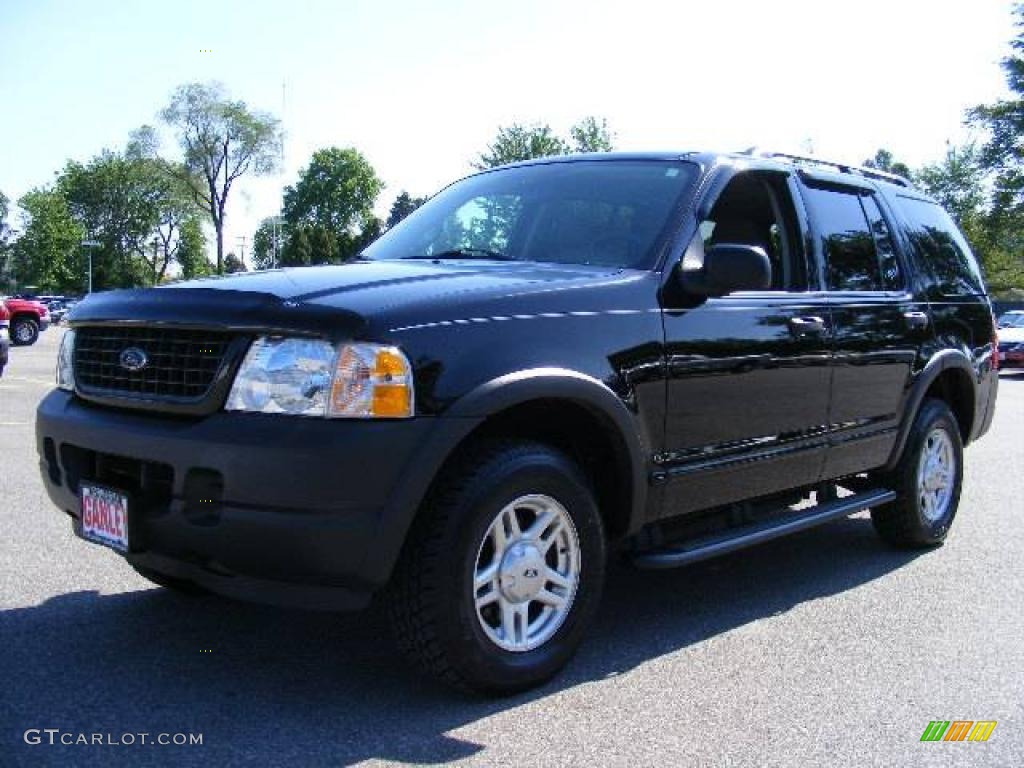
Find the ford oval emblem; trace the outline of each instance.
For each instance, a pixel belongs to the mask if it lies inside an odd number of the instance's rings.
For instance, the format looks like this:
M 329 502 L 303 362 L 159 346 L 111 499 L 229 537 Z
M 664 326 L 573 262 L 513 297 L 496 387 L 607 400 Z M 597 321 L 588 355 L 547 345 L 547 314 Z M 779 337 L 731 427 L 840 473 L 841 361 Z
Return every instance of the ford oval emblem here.
M 141 349 L 137 347 L 127 347 L 119 354 L 119 363 L 121 367 L 130 372 L 135 372 L 145 368 L 148 363 L 148 359 L 146 353 Z

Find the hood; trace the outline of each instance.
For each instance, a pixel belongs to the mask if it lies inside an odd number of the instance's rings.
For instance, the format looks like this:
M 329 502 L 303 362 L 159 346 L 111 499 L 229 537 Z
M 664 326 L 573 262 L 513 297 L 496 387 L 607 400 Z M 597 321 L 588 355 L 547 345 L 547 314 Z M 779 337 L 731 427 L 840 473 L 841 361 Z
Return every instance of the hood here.
M 1005 327 L 997 330 L 997 337 L 1000 342 L 1010 342 L 1015 343 L 1024 342 L 1024 328 L 1020 327 Z
M 373 321 L 389 322 L 472 305 L 487 304 L 500 299 L 584 288 L 621 278 L 622 271 L 616 268 L 550 264 L 459 261 L 360 261 L 342 265 L 271 270 L 184 282 L 160 288 L 114 291 L 93 294 L 70 311 L 71 324 L 122 321 L 163 322 L 274 331 L 323 333 L 330 328 L 347 337 L 357 336 Z

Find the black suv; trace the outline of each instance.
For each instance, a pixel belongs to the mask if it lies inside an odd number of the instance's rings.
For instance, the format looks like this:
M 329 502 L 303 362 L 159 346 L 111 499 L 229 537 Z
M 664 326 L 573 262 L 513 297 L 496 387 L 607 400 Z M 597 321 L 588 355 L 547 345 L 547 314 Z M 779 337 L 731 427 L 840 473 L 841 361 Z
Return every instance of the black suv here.
M 399 645 L 437 675 L 457 686 L 492 692 L 520 690 L 546 680 L 568 661 L 596 611 L 610 551 L 648 569 L 680 566 L 868 509 L 880 537 L 898 546 L 925 547 L 942 543 L 956 514 L 963 474 L 962 447 L 989 429 L 997 390 L 994 320 L 982 278 L 966 242 L 942 208 L 897 176 L 790 155 L 589 154 L 523 163 L 477 174 L 451 185 L 345 265 L 263 272 L 91 296 L 72 311 L 58 362 L 58 386 L 38 407 L 37 434 L 43 479 L 52 501 L 70 516 L 76 534 L 118 550 L 137 571 L 158 584 L 271 603 L 326 609 L 360 609 L 377 592 L 387 601 Z

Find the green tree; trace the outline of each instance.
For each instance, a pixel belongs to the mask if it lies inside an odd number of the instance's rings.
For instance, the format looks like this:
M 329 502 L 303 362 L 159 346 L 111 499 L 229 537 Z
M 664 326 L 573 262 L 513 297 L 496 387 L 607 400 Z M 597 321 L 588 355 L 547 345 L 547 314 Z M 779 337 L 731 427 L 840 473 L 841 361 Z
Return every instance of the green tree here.
M 28 218 L 25 230 L 13 246 L 13 273 L 20 285 L 33 285 L 64 292 L 82 291 L 87 281 L 83 256 L 80 244 L 84 234 L 82 227 L 73 219 L 64 196 L 54 189 L 33 189 L 17 202 Z
M 987 134 L 987 141 L 982 145 L 981 162 L 993 175 L 993 207 L 1004 210 L 1019 210 L 1024 208 L 1024 143 L 1021 139 L 1024 134 L 1024 4 L 1016 4 L 1013 8 L 1017 33 L 1010 43 L 1011 52 L 1001 62 L 1011 96 L 991 104 L 978 106 L 968 112 L 968 121 L 977 127 L 984 129 Z
M 385 224 L 386 228 L 389 229 L 393 227 L 424 203 L 428 199 L 424 197 L 418 198 L 410 196 L 407 191 L 402 190 L 396 198 L 392 205 Z
M 976 221 L 983 215 L 985 204 L 985 170 L 981 163 L 980 153 L 974 144 L 968 144 L 962 147 L 949 147 L 942 161 L 920 168 L 913 176 L 917 184 L 937 200 L 963 227 Z
M 225 274 L 234 274 L 248 271 L 248 269 L 243 261 L 233 252 L 229 252 L 226 256 L 223 265 Z
M 12 250 L 10 242 L 12 231 L 7 222 L 9 211 L 9 199 L 0 191 L 0 287 L 10 287 L 12 278 L 11 271 L 12 267 L 11 260 L 11 254 Z
M 229 99 L 222 85 L 215 83 L 192 83 L 177 87 L 168 105 L 161 113 L 161 118 L 176 131 L 177 139 L 183 154 L 180 178 L 187 186 L 196 201 L 210 217 L 216 236 L 217 272 L 222 273 L 224 269 L 224 228 L 227 202 L 234 183 L 245 174 L 261 175 L 272 172 L 278 165 L 281 139 L 278 120 L 269 114 L 249 109 L 245 102 Z
M 612 151 L 614 136 L 605 119 L 588 115 L 570 127 L 568 140 L 558 136 L 549 125 L 544 123 L 524 124 L 516 123 L 500 127 L 494 139 L 473 163 L 474 167 L 481 170 L 515 162 L 548 156 L 575 153 Z
M 281 260 L 281 255 L 287 236 L 283 219 L 279 216 L 272 216 L 263 219 L 254 234 L 253 239 L 252 261 L 255 269 L 268 269 L 277 265 Z
M 351 258 L 357 255 L 379 237 L 384 232 L 384 221 L 374 216 L 371 220 L 366 223 L 361 231 L 348 248 L 346 258 Z
M 874 156 L 864 161 L 863 165 L 868 168 L 873 168 L 881 171 L 898 175 L 910 179 L 912 175 L 910 168 L 904 163 L 895 160 L 892 152 L 886 149 L 882 148 L 877 150 Z
M 579 153 L 602 152 L 609 152 L 613 150 L 614 134 L 610 131 L 606 119 L 589 116 L 579 121 L 570 128 L 570 135 L 573 145 L 573 151 Z
M 321 225 L 314 225 L 310 230 L 310 263 L 316 265 L 335 263 L 338 250 L 338 242 L 333 230 Z
M 207 276 L 214 273 L 214 266 L 210 264 L 206 254 L 206 243 L 199 217 L 194 217 L 187 220 L 181 225 L 178 250 L 176 256 L 181 268 L 181 274 L 184 279 L 189 279 Z
M 300 225 L 293 229 L 283 251 L 280 263 L 281 266 L 308 266 L 311 262 L 311 246 L 308 225 Z
M 68 162 L 58 178 L 57 190 L 65 198 L 69 211 L 91 239 L 97 240 L 101 245 L 93 250 L 93 288 L 129 287 L 150 280 L 144 265 L 153 234 L 158 225 L 163 180 L 142 164 L 106 149 L 88 163 Z
M 571 150 L 566 141 L 556 135 L 550 125 L 538 123 L 527 125 L 514 123 L 510 125 L 499 127 L 497 134 L 484 152 L 480 153 L 473 165 L 480 170 L 491 168 L 515 162 L 548 156 L 566 154 Z
M 308 166 L 301 171 L 297 183 L 285 190 L 282 216 L 289 226 L 295 227 L 301 224 L 321 227 L 332 232 L 339 238 L 346 234 L 356 235 L 373 216 L 373 207 L 384 185 L 366 158 L 355 149 L 331 147 L 319 150 L 314 153 Z

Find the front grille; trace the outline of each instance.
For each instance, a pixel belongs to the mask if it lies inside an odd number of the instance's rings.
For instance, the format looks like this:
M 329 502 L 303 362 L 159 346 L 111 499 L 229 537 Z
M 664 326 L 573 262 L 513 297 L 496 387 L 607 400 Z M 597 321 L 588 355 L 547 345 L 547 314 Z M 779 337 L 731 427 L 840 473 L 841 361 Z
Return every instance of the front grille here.
M 148 327 L 83 327 L 76 330 L 74 353 L 74 367 L 77 384 L 82 392 L 88 394 L 173 401 L 200 401 L 209 393 L 223 365 L 233 336 L 227 332 Z M 133 347 L 145 354 L 146 364 L 137 370 L 130 370 L 122 364 L 122 354 Z

